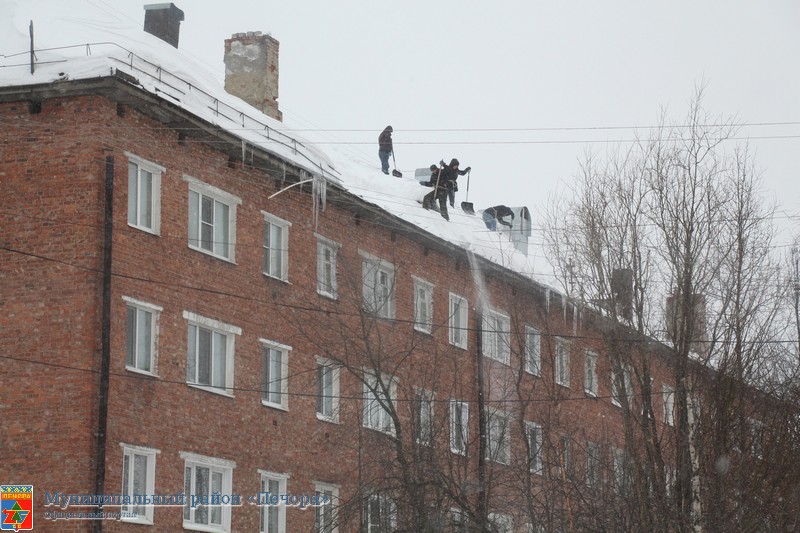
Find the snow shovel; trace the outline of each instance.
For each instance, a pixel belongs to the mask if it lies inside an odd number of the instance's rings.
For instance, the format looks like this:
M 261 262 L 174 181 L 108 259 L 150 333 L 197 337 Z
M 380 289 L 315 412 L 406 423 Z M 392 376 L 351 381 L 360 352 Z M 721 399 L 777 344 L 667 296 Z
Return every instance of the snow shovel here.
M 462 201 L 461 206 L 462 210 L 467 214 L 471 215 L 475 215 L 473 203 L 466 201 Z M 467 174 L 468 178 L 467 179 L 467 183 L 466 200 L 468 200 L 469 190 L 469 186 L 471 170 Z
M 402 177 L 402 173 L 396 169 L 396 163 L 394 153 L 392 151 L 393 165 L 395 167 L 392 171 L 392 175 L 395 177 L 401 178 Z

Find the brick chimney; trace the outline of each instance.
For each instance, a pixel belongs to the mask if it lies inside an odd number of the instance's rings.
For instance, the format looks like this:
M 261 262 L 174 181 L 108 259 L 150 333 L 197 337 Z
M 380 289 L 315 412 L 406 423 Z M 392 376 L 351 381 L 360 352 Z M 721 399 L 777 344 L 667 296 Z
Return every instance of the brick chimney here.
M 144 31 L 152 34 L 176 48 L 178 48 L 180 24 L 184 19 L 184 12 L 172 3 L 163 3 L 159 4 L 144 5 L 145 12 Z
M 225 82 L 225 91 L 240 98 L 274 119 L 282 121 L 282 114 L 278 107 L 279 85 L 279 42 L 269 35 L 264 35 L 260 32 L 235 33 L 231 38 L 225 40 L 224 60 L 226 73 Z

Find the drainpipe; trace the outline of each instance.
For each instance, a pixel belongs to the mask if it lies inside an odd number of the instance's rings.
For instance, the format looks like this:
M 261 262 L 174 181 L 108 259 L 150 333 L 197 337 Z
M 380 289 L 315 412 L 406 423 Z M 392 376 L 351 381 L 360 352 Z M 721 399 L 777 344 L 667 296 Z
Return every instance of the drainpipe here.
M 98 421 L 96 463 L 95 494 L 99 495 L 104 494 L 107 429 L 111 347 L 110 349 L 111 309 L 111 275 L 112 253 L 114 169 L 114 156 L 107 156 L 105 160 L 105 199 L 102 286 L 101 350 L 101 368 L 98 410 Z M 94 525 L 94 533 L 101 533 L 103 529 L 103 520 L 95 520 Z M 102 511 L 102 503 L 97 510 Z

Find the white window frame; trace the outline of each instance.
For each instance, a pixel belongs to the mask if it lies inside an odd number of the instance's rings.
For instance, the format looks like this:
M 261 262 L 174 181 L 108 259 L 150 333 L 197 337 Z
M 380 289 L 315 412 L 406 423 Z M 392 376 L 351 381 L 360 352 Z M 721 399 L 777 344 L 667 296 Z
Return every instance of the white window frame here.
M 339 502 L 339 494 L 340 486 L 336 484 L 324 483 L 314 481 L 315 495 L 319 500 L 322 496 L 328 496 L 327 503 L 322 503 L 315 508 L 315 533 L 338 533 L 338 519 L 337 514 Z
M 283 410 L 288 410 L 288 392 L 289 358 L 292 347 L 271 340 L 260 338 L 259 340 L 262 350 L 262 386 L 261 390 L 262 394 L 262 405 Z M 277 354 L 280 355 L 280 377 L 272 376 L 272 364 L 273 356 Z M 276 394 L 279 396 L 279 401 L 274 401 L 272 396 Z M 271 387 L 277 383 L 277 390 Z
M 121 494 L 133 496 L 138 494 L 145 495 L 155 495 L 155 482 L 156 457 L 161 450 L 123 443 L 119 443 L 123 450 L 122 475 L 122 487 Z M 144 505 L 136 505 L 132 502 L 128 505 L 122 505 L 120 510 L 125 514 L 121 516 L 120 521 L 143 524 L 153 525 L 154 504 Z M 134 487 L 134 478 L 130 469 L 126 474 L 126 458 L 128 467 L 135 466 L 135 456 L 145 456 L 146 463 L 145 467 L 146 471 L 145 486 L 143 492 L 137 493 Z
M 612 404 L 618 407 L 622 407 L 621 398 L 624 396 L 630 398 L 632 394 L 632 388 L 631 371 L 628 365 L 620 362 L 620 368 L 622 372 L 622 383 L 624 390 L 624 395 L 619 389 L 619 385 L 617 382 L 617 373 L 612 362 L 610 367 L 611 387 L 611 400 Z
M 450 449 L 453 453 L 466 456 L 467 454 L 469 430 L 469 403 L 466 401 L 450 399 Z
M 612 450 L 612 469 L 614 484 L 614 489 L 615 493 L 620 494 L 624 493 L 627 489 L 627 460 L 625 452 L 623 449 L 614 447 Z
M 511 417 L 509 413 L 495 408 L 488 409 L 486 459 L 503 464 L 510 464 L 511 454 L 510 436 L 511 430 Z
M 469 309 L 467 299 L 459 295 L 453 293 L 449 293 L 449 340 L 450 344 L 465 350 L 468 348 L 468 327 Z
M 316 413 L 317 419 L 328 422 L 335 423 L 339 423 L 340 385 L 340 365 L 331 360 L 317 356 L 316 359 L 316 382 L 317 390 Z M 330 398 L 330 413 L 326 413 L 322 397 L 326 396 Z M 326 385 L 323 381 L 325 376 L 330 376 L 330 391 L 325 391 Z
M 535 422 L 525 422 L 526 439 L 528 448 L 528 461 L 530 472 L 540 475 L 543 473 L 543 429 L 542 425 Z
M 385 533 L 388 531 L 393 531 L 397 525 L 397 505 L 394 499 L 386 494 L 373 494 L 368 496 L 364 499 L 363 518 L 364 522 L 363 527 L 363 533 Z M 377 501 L 379 508 L 380 516 L 378 517 L 377 524 L 372 524 L 372 503 Z M 388 517 L 383 517 L 384 513 L 388 513 Z
M 236 216 L 237 206 L 241 204 L 242 200 L 236 196 L 185 174 L 183 178 L 188 184 L 188 217 L 189 221 L 187 229 L 189 248 L 235 264 L 236 238 Z M 216 224 L 212 230 L 211 249 L 203 247 L 202 230 L 202 197 L 207 197 L 216 203 L 220 203 L 228 206 L 228 229 L 227 242 L 221 243 L 215 242 Z M 196 227 L 197 234 L 195 239 L 192 236 L 192 193 L 199 195 L 198 199 Z M 222 247 L 227 247 L 228 251 L 227 255 L 218 251 L 218 244 Z M 214 215 L 216 218 L 216 208 L 214 208 Z
M 277 473 L 259 469 L 257 471 L 260 476 L 259 485 L 259 491 L 262 493 L 270 493 L 270 498 L 260 494 L 259 509 L 260 507 L 259 522 L 259 529 L 260 533 L 286 533 L 286 503 L 280 499 L 278 504 L 273 505 L 269 503 L 272 493 L 270 489 L 270 483 L 273 482 L 278 485 L 278 495 L 287 495 L 287 483 L 290 476 L 284 473 Z M 269 528 L 269 521 L 274 512 L 277 517 L 277 528 Z
M 223 387 L 213 385 L 214 379 L 212 375 L 210 384 L 199 383 L 197 377 L 198 361 L 194 361 L 195 377 L 190 376 L 190 359 L 192 350 L 199 348 L 199 334 L 196 339 L 197 346 L 193 347 L 189 345 L 191 335 L 187 332 L 187 384 L 192 387 L 227 396 L 233 397 L 235 343 L 235 337 L 242 334 L 241 328 L 213 319 L 207 318 L 189 311 L 183 311 L 183 317 L 188 323 L 188 331 L 191 332 L 191 327 L 198 328 L 197 333 L 202 329 L 212 332 L 212 340 L 211 349 L 214 350 L 214 334 L 225 336 L 225 383 Z M 214 354 L 212 351 L 209 371 L 213 373 L 214 365 Z M 195 352 L 195 359 L 200 355 Z
M 433 444 L 434 430 L 434 419 L 435 401 L 433 392 L 421 389 L 415 389 L 415 402 L 414 406 L 416 419 L 415 421 L 416 441 L 419 445 L 430 446 Z
M 262 264 L 262 273 L 269 277 L 288 282 L 289 264 L 289 231 L 292 225 L 291 222 L 287 221 L 272 214 L 262 210 L 261 213 L 264 219 L 263 249 Z M 272 227 L 280 229 L 280 243 L 272 243 Z M 273 264 L 279 262 L 280 269 Z
M 589 488 L 594 489 L 600 488 L 602 481 L 602 450 L 600 444 L 591 441 L 587 441 L 586 454 L 586 483 Z
M 458 508 L 450 508 L 449 511 L 450 520 L 449 521 L 451 529 L 454 533 L 463 533 L 467 531 L 468 521 L 466 513 L 462 510 Z
M 147 375 L 154 376 L 158 376 L 158 344 L 160 313 L 163 311 L 163 307 L 126 296 L 121 297 L 126 304 L 126 338 L 125 340 L 126 352 L 125 360 L 126 370 Z M 150 340 L 148 348 L 149 352 L 149 370 L 139 367 L 140 349 L 144 347 L 140 345 L 139 338 L 139 313 L 150 313 Z M 129 309 L 135 310 L 135 317 L 136 317 L 133 352 L 133 365 L 129 359 L 130 351 L 128 332 L 129 334 L 128 313 Z
M 338 252 L 341 247 L 339 243 L 315 233 L 317 240 L 317 294 L 334 300 L 338 299 L 337 268 Z M 330 253 L 330 260 L 326 260 L 326 251 Z
M 433 284 L 415 276 L 412 276 L 414 284 L 414 330 L 430 334 L 433 326 L 433 292 L 434 286 Z
M 591 396 L 596 397 L 598 393 L 597 370 L 598 354 L 590 350 L 586 350 L 584 354 L 584 387 L 585 393 Z
M 491 525 L 491 530 L 495 533 L 514 533 L 513 518 L 511 515 L 491 512 L 487 516 L 489 524 Z
M 395 319 L 396 281 L 396 270 L 394 265 L 387 261 L 360 250 L 359 253 L 362 258 L 362 297 L 364 310 L 368 313 L 373 314 L 380 318 Z
M 671 387 L 663 383 L 662 388 L 662 398 L 664 419 L 664 423 L 670 426 L 674 426 L 675 422 L 675 390 Z
M 363 416 L 362 422 L 364 427 L 391 435 L 395 435 L 395 429 L 393 421 L 387 406 L 396 406 L 397 392 L 397 383 L 396 378 L 392 378 L 382 373 L 380 382 L 389 385 L 389 397 L 385 398 L 383 389 L 375 373 L 367 371 L 364 375 L 363 391 L 364 393 Z
M 495 310 L 487 310 L 483 315 L 482 320 L 483 324 L 482 339 L 482 349 L 485 356 L 506 365 L 510 365 L 510 319 L 507 315 Z
M 571 447 L 572 439 L 567 435 L 562 435 L 559 437 L 557 450 L 558 456 L 557 465 L 560 479 L 564 474 L 568 479 L 571 475 L 572 470 L 571 459 Z
M 534 327 L 527 325 L 525 327 L 525 371 L 536 376 L 540 376 L 541 372 L 541 333 Z
M 219 524 L 211 524 L 213 509 L 209 506 L 204 507 L 208 512 L 208 524 L 196 523 L 198 506 L 192 507 L 190 495 L 200 495 L 197 486 L 197 468 L 209 469 L 208 496 L 215 492 L 212 484 L 212 475 L 217 474 L 221 475 L 220 495 L 232 495 L 232 475 L 237 463 L 233 461 L 200 455 L 195 453 L 182 451 L 178 454 L 184 461 L 184 492 L 187 496 L 183 511 L 183 529 L 210 532 L 230 532 L 231 526 L 231 505 L 220 505 L 220 517 Z M 187 485 L 187 474 L 190 474 L 189 479 Z
M 569 343 L 564 337 L 555 337 L 555 344 L 554 369 L 556 384 L 566 387 L 570 387 L 570 351 Z
M 127 220 L 129 226 L 155 235 L 160 235 L 161 209 L 161 175 L 166 171 L 165 167 L 146 160 L 129 152 L 123 152 L 128 160 L 128 193 Z M 141 205 L 143 205 L 141 188 L 142 182 L 142 172 L 148 172 L 151 177 L 151 189 L 150 210 L 151 217 L 150 226 L 142 221 Z M 133 182 L 132 167 L 135 167 L 135 185 Z M 133 196 L 131 190 L 132 186 L 136 189 Z

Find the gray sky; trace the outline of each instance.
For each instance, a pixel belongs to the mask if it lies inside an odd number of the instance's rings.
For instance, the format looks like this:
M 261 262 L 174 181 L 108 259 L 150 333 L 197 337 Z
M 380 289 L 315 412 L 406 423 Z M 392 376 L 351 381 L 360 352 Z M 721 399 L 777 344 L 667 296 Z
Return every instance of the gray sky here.
M 714 115 L 735 116 L 741 123 L 795 123 L 743 127 L 737 136 L 749 139 L 765 183 L 765 195 L 779 204 L 780 215 L 800 216 L 800 184 L 796 154 L 800 145 L 800 3 L 795 0 L 642 2 L 613 0 L 544 2 L 528 0 L 408 0 L 389 2 L 370 0 L 179 0 L 175 3 L 186 13 L 179 44 L 223 78 L 222 42 L 234 32 L 267 31 L 280 41 L 280 104 L 287 126 L 323 131 L 302 133 L 311 140 L 344 143 L 353 156 L 375 164 L 376 180 L 387 179 L 378 170 L 376 136 L 388 124 L 393 125 L 398 168 L 408 176 L 418 167 L 454 157 L 472 169 L 469 199 L 479 208 L 501 203 L 531 207 L 534 227 L 542 220 L 536 215 L 552 194 L 566 186 L 578 169 L 578 161 L 588 149 L 600 154 L 635 135 L 634 129 L 603 129 L 618 126 L 641 126 L 641 136 L 657 121 L 662 106 L 673 120 L 680 121 L 697 85 L 706 82 L 705 107 Z M 142 25 L 146 0 L 85 0 L 89 4 L 128 23 Z M 784 218 L 777 220 L 784 227 L 798 221 Z M 465 181 L 456 201 L 465 200 Z M 788 231 L 782 232 L 781 243 L 789 239 Z

